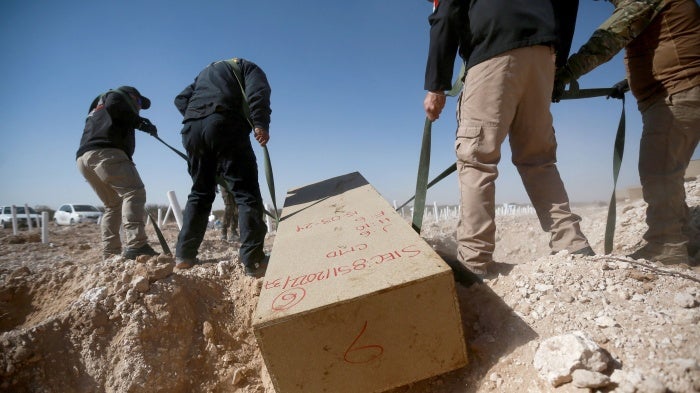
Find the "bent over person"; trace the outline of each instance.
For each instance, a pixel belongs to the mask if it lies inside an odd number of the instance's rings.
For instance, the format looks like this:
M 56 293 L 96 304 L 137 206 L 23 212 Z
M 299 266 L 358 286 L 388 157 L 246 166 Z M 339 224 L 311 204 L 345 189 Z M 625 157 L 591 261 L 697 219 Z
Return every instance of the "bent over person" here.
M 571 212 L 568 197 L 556 165 L 556 142 L 550 108 L 556 62 L 563 65 L 568 55 L 579 1 L 530 0 L 524 3 L 501 0 L 475 1 L 471 0 L 440 0 L 429 18 L 431 27 L 429 52 L 426 70 L 424 107 L 429 120 L 437 119 L 445 104 L 445 91 L 450 89 L 455 58 L 458 52 L 465 63 L 466 70 L 464 88 L 459 99 L 458 118 L 455 146 L 461 201 L 461 217 L 457 229 L 458 259 L 461 264 L 451 264 L 458 281 L 464 268 L 481 277 L 487 276 L 494 265 L 492 256 L 495 248 L 495 181 L 498 175 L 497 166 L 501 158 L 501 145 L 508 136 L 513 160 L 543 229 L 551 234 L 549 244 L 553 254 L 564 249 L 574 254 L 593 255 L 593 251 L 580 229 L 580 217 Z
M 193 182 L 183 216 L 183 224 L 176 247 L 176 267 L 183 269 L 191 268 L 197 261 L 198 249 L 203 239 L 216 190 L 217 173 L 233 193 L 239 214 L 240 248 L 239 257 L 248 276 L 259 277 L 263 275 L 267 265 L 267 258 L 263 251 L 264 240 L 267 230 L 263 217 L 264 208 L 258 181 L 257 161 L 250 140 L 251 127 L 243 109 L 247 97 L 255 139 L 264 147 L 269 140 L 270 106 L 271 89 L 264 71 L 251 61 L 239 59 L 211 63 L 199 73 L 194 82 L 182 91 L 175 99 L 175 105 L 183 115 L 182 141 L 188 155 L 188 170 Z M 239 67 L 242 79 L 239 84 L 233 69 L 234 64 Z
M 145 231 L 145 212 L 146 191 L 132 158 L 135 148 L 135 128 L 156 136 L 158 129 L 147 119 L 139 116 L 140 109 L 149 109 L 151 104 L 149 99 L 141 95 L 133 86 L 123 86 L 96 97 L 90 106 L 79 148 L 76 154 L 78 169 L 94 190 L 105 206 L 105 212 L 101 221 L 102 252 L 105 259 L 122 252 L 120 229 L 123 223 L 126 236 L 123 256 L 132 260 L 141 255 L 157 255 L 158 253 L 149 245 Z
M 646 244 L 629 256 L 635 259 L 644 259 L 669 264 L 691 264 L 687 254 L 695 254 L 698 250 L 697 242 L 690 250 L 688 237 L 689 211 L 685 198 L 684 175 L 700 138 L 700 8 L 695 0 L 612 0 L 614 12 L 578 51 L 569 58 L 567 64 L 557 71 L 558 90 L 562 91 L 564 85 L 608 61 L 623 48 L 627 48 L 625 59 L 629 87 L 636 99 L 643 123 L 638 165 L 643 197 L 647 204 L 646 219 L 648 229 L 643 236 Z

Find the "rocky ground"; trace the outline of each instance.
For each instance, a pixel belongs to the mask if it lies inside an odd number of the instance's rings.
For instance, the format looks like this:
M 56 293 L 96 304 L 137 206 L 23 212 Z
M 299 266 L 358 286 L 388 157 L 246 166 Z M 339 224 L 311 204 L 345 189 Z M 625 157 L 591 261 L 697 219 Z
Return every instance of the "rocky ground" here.
M 50 244 L 42 244 L 39 233 L 24 231 L 15 236 L 10 229 L 0 230 L 0 392 L 274 392 L 250 325 L 262 281 L 243 276 L 235 247 L 218 239 L 217 231 L 209 231 L 200 249 L 203 263 L 188 271 L 174 271 L 171 257 L 132 261 L 116 257 L 103 262 L 100 251 L 98 227 L 89 223 L 68 227 L 50 226 Z M 614 254 L 608 256 L 580 257 L 566 254 L 548 255 L 547 238 L 533 215 L 497 217 L 498 237 L 496 256 L 502 274 L 484 284 L 457 288 L 469 358 L 467 367 L 390 391 L 394 393 L 531 392 L 700 392 L 700 269 L 680 266 L 664 266 L 645 261 L 633 261 L 623 256 L 639 247 L 644 229 L 644 203 L 640 201 L 619 202 Z M 596 251 L 602 254 L 606 207 L 582 207 L 574 210 L 583 217 L 582 227 Z M 438 223 L 426 222 L 422 236 L 437 250 L 454 250 L 455 220 Z M 700 185 L 687 182 L 688 201 L 694 222 L 700 222 Z M 171 248 L 175 243 L 178 228 L 172 223 L 163 229 Z M 273 247 L 274 233 L 266 239 L 267 248 Z M 154 233 L 148 232 L 154 246 L 158 244 Z

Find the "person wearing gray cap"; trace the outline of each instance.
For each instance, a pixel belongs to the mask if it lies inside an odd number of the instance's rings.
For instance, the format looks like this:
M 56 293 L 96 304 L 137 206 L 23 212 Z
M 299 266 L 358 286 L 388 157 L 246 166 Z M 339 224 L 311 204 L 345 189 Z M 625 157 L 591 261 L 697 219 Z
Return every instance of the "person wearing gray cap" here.
M 157 128 L 147 119 L 139 116 L 139 110 L 150 108 L 151 102 L 135 88 L 130 86 L 122 86 L 97 96 L 90 106 L 81 140 L 76 155 L 78 169 L 104 204 L 105 212 L 102 218 L 101 229 L 103 258 L 107 259 L 122 252 L 120 229 L 123 220 L 126 236 L 123 256 L 129 259 L 134 259 L 140 255 L 155 255 L 159 254 L 149 245 L 145 230 L 145 210 L 146 194 L 144 185 L 132 159 L 135 148 L 135 128 L 157 136 Z

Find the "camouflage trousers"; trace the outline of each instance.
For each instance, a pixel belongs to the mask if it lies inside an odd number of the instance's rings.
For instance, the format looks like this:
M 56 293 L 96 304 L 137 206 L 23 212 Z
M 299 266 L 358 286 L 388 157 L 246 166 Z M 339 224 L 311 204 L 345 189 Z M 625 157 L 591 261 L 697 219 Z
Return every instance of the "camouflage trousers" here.
M 222 236 L 226 236 L 230 227 L 231 235 L 236 234 L 238 227 L 238 207 L 232 194 L 226 191 L 224 187 L 218 186 L 224 201 L 225 207 L 222 225 Z
M 684 246 L 688 244 L 688 232 L 698 232 L 689 230 L 689 209 L 687 205 L 684 184 L 685 172 L 700 139 L 700 85 L 690 89 L 656 99 L 651 99 L 637 104 L 642 115 L 643 129 L 640 144 L 639 161 L 638 165 L 643 197 L 647 204 L 646 219 L 648 228 L 643 238 L 650 243 Z

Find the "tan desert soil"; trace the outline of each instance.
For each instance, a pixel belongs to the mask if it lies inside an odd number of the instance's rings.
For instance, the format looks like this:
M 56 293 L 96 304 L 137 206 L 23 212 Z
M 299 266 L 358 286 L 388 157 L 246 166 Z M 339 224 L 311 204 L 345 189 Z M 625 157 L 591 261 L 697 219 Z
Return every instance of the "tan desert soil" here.
M 162 257 L 133 262 L 119 257 L 101 260 L 99 228 L 91 223 L 62 228 L 50 224 L 50 244 L 42 244 L 38 233 L 24 230 L 14 237 L 11 229 L 0 230 L 0 392 L 274 392 L 250 325 L 262 281 L 243 276 L 235 246 L 218 240 L 218 231 L 209 230 L 199 251 L 202 264 L 186 271 L 173 270 L 172 258 Z M 633 261 L 623 256 L 642 245 L 645 204 L 641 201 L 619 202 L 614 254 L 608 256 L 580 257 L 562 253 L 550 256 L 546 236 L 533 215 L 498 216 L 496 260 L 501 264 L 501 274 L 484 285 L 457 288 L 470 363 L 464 368 L 390 391 L 394 393 L 493 392 L 589 392 L 570 383 L 554 388 L 539 375 L 532 361 L 542 340 L 575 331 L 584 332 L 615 359 L 606 373 L 626 376 L 626 381 L 598 390 L 602 392 L 700 392 L 700 272 L 697 267 L 666 266 L 644 261 Z M 573 209 L 583 217 L 582 227 L 597 253 L 602 253 L 607 207 L 583 207 Z M 434 248 L 446 251 L 454 250 L 455 219 L 424 225 L 423 236 Z M 700 228 L 700 187 L 696 181 L 685 184 L 694 225 Z M 177 227 L 172 223 L 162 229 L 172 249 L 176 243 Z M 265 240 L 268 250 L 274 243 L 274 232 Z M 149 227 L 150 242 L 156 247 L 158 240 Z

